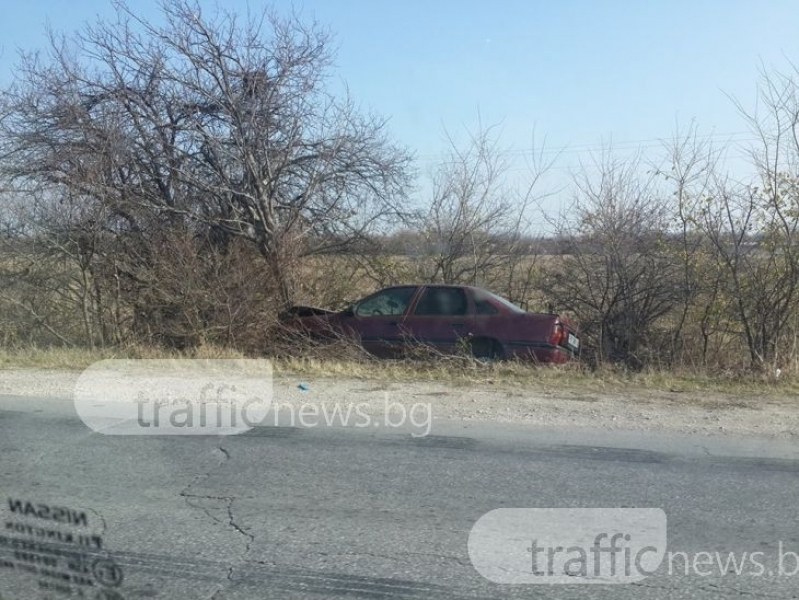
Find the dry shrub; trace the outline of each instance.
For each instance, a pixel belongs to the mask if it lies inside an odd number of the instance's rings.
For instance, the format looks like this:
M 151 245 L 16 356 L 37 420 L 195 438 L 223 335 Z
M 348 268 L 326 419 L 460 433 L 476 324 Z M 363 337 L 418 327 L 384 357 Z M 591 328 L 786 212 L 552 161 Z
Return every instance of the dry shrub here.
M 201 238 L 183 234 L 160 237 L 150 249 L 150 260 L 125 278 L 121 301 L 130 317 L 131 338 L 141 343 L 181 349 L 203 346 L 219 346 L 238 349 L 245 352 L 256 352 L 262 348 L 264 333 L 275 320 L 277 291 L 271 283 L 259 254 L 242 242 L 235 240 L 225 247 L 218 247 Z

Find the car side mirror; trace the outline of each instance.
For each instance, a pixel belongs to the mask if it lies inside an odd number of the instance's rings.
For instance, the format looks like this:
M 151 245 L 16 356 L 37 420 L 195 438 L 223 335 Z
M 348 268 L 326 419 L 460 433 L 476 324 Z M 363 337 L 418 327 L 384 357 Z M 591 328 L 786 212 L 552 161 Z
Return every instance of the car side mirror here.
M 355 314 L 355 305 L 351 305 L 342 311 L 342 315 L 346 317 L 353 317 Z

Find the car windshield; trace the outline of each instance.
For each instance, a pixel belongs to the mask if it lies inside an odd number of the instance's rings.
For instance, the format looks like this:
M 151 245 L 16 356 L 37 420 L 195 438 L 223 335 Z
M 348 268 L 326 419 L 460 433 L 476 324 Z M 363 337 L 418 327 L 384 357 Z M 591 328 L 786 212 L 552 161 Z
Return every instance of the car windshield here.
M 408 304 L 417 288 L 412 287 L 403 287 L 399 288 L 393 288 L 383 291 L 363 300 L 355 306 L 355 314 L 362 317 L 377 316 L 394 316 L 401 315 L 407 310 Z

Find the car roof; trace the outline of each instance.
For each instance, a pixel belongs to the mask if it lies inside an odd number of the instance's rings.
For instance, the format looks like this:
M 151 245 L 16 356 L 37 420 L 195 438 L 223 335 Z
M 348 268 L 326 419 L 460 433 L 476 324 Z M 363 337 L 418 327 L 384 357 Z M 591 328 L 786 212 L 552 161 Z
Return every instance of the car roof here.
M 434 287 L 459 288 L 489 291 L 484 288 L 471 285 L 455 284 L 429 283 L 409 283 L 407 284 L 400 284 L 384 287 L 383 290 L 389 289 L 411 287 Z

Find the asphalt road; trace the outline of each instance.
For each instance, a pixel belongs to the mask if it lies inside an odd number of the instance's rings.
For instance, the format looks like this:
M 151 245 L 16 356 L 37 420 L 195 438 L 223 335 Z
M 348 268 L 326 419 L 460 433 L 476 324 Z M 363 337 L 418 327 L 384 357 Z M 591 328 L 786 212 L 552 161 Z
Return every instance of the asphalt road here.
M 660 507 L 667 513 L 670 552 L 763 552 L 770 569 L 776 565 L 778 547 L 799 552 L 799 446 L 789 441 L 541 430 L 436 421 L 429 436 L 415 438 L 401 430 L 371 431 L 337 428 L 258 427 L 243 435 L 223 437 L 150 437 L 106 436 L 88 431 L 65 400 L 0 397 L 0 488 L 2 495 L 0 546 L 0 599 L 86 598 L 372 598 L 799 598 L 799 576 L 668 573 L 664 568 L 641 582 L 622 585 L 499 585 L 482 578 L 471 565 L 467 549 L 469 531 L 482 514 L 500 507 Z M 52 539 L 55 530 L 74 533 L 72 539 Z

